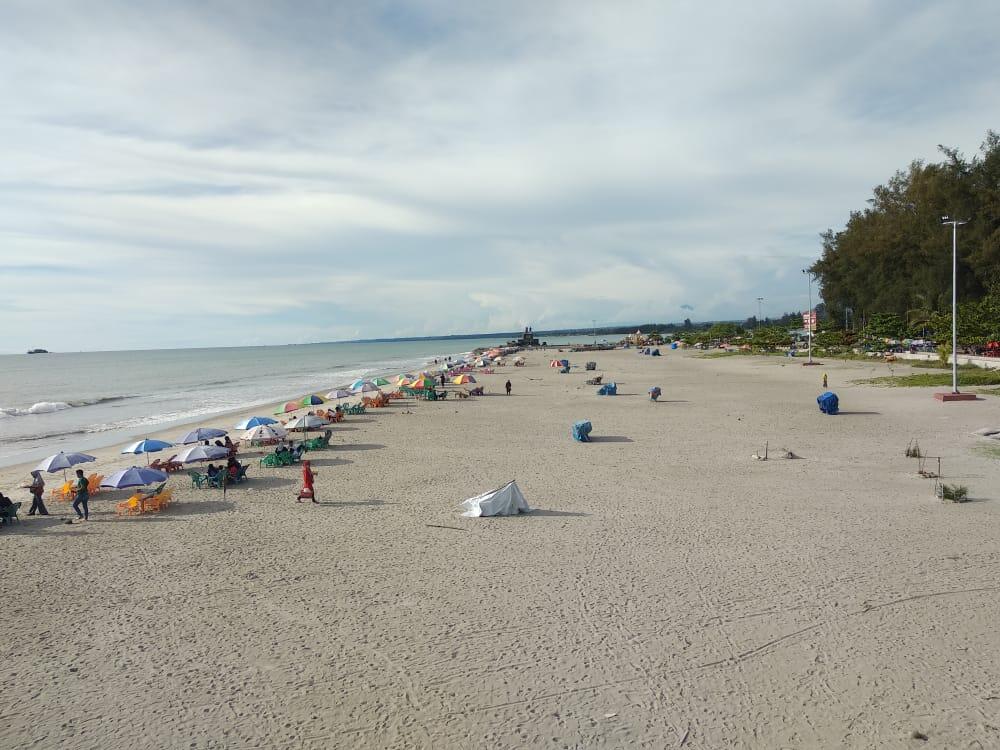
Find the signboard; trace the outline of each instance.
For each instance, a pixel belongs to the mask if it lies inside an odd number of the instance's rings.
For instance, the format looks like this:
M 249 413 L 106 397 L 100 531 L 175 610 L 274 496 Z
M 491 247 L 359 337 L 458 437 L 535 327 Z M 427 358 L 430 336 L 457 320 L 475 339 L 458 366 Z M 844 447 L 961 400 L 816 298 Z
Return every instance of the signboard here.
M 814 332 L 817 330 L 817 316 L 815 310 L 802 314 L 803 326 L 806 330 Z

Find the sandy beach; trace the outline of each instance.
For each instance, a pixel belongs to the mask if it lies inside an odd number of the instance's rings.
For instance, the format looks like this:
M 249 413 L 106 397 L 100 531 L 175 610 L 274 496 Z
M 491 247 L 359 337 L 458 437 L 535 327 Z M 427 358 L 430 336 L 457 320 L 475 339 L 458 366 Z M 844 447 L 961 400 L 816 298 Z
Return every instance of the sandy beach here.
M 834 362 L 813 369 L 780 357 L 705 358 L 673 351 L 658 359 L 619 351 L 567 355 L 579 368 L 564 376 L 547 366 L 552 352 L 529 352 L 526 365 L 478 377 L 488 396 L 434 403 L 403 401 L 334 426 L 332 449 L 312 454 L 321 506 L 295 503 L 301 470 L 250 468 L 250 482 L 227 491 L 194 489 L 183 473 L 170 480 L 176 502 L 162 514 L 118 519 L 113 505 L 129 493 L 103 493 L 92 500 L 90 523 L 65 525 L 69 506 L 51 502 L 49 518 L 27 517 L 1 531 L 6 647 L 0 666 L 4 691 L 0 746 L 14 748 L 620 748 L 999 747 L 1000 739 L 999 583 L 1000 464 L 970 432 L 1000 423 L 1000 399 L 943 405 L 922 388 L 878 388 L 850 382 L 886 371 L 876 363 Z M 467 519 L 459 516 L 458 501 L 515 478 L 535 512 L 518 518 Z M 914 437 L 927 454 L 942 457 L 945 480 L 968 485 L 974 503 L 943 504 L 903 450 Z M 16 500 L 28 501 L 25 466 L 0 469 L 0 487 Z M 619 386 L 619 396 L 601 398 L 584 381 L 587 358 Z M 823 371 L 841 400 L 841 415 L 823 416 L 815 404 Z M 120 447 L 101 451 L 87 473 L 144 461 L 116 454 Z M 595 443 L 574 443 L 569 426 L 584 417 L 593 421 Z M 658 404 L 645 396 L 652 384 L 664 388 Z M 771 461 L 751 459 L 768 441 Z M 778 459 L 780 449 L 793 450 L 801 460 Z M 206 421 L 229 428 L 238 419 Z M 509 377 L 514 395 L 501 395 Z

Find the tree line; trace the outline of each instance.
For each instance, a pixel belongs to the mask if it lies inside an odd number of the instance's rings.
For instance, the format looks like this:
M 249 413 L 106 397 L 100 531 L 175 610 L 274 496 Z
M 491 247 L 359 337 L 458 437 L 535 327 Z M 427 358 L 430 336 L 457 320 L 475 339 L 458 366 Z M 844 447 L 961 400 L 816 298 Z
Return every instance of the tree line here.
M 941 223 L 943 215 L 969 222 L 958 229 L 958 286 L 960 339 L 974 345 L 1000 337 L 1000 134 L 990 129 L 977 154 L 969 160 L 956 149 L 938 146 L 945 159 L 936 163 L 915 162 L 875 188 L 866 208 L 852 212 L 844 229 L 822 233 L 822 257 L 812 267 L 828 310 L 828 322 L 832 327 L 846 321 L 853 329 L 877 328 L 894 337 L 927 335 L 939 339 L 951 335 L 952 227 Z

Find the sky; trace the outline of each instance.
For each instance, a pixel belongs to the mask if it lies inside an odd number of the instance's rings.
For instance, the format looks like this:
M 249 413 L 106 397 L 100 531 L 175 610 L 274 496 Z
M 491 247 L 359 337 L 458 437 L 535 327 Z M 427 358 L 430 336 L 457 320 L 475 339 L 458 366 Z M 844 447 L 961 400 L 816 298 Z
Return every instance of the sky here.
M 833 3 L 743 2 L 338 2 L 5 0 L 0 6 L 0 297 L 0 352 L 271 344 L 584 326 L 750 317 L 762 295 L 764 315 L 807 308 L 805 268 L 821 253 L 819 232 L 842 226 L 882 182 L 915 159 L 936 160 L 940 143 L 973 155 L 989 129 L 1000 127 L 1000 2 L 845 1 Z

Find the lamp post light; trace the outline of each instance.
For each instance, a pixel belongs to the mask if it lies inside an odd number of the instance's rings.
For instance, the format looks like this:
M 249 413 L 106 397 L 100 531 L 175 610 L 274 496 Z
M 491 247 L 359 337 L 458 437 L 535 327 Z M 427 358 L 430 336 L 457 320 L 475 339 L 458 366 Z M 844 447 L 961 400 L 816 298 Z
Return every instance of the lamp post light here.
M 598 345 L 597 344 L 596 331 L 596 320 L 592 318 L 594 346 Z
M 756 298 L 758 303 L 758 308 L 757 325 L 756 327 L 759 331 L 762 312 L 762 303 L 764 298 L 760 296 Z
M 957 226 L 967 224 L 966 220 L 954 219 L 943 215 L 941 225 L 951 225 L 953 229 L 952 296 L 952 390 L 950 394 L 935 394 L 936 398 L 943 401 L 956 400 L 975 400 L 975 394 L 960 394 L 958 387 L 957 366 Z
M 802 273 L 807 274 L 808 286 L 808 295 L 809 307 L 806 320 L 806 326 L 808 338 L 808 361 L 804 364 L 813 365 L 812 352 L 812 345 L 813 335 L 812 337 L 813 319 L 811 297 L 811 291 L 812 273 L 807 269 L 802 269 Z

